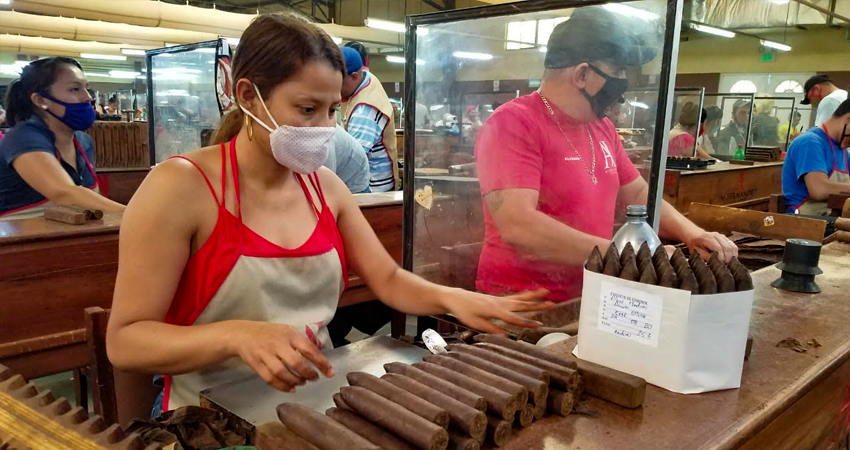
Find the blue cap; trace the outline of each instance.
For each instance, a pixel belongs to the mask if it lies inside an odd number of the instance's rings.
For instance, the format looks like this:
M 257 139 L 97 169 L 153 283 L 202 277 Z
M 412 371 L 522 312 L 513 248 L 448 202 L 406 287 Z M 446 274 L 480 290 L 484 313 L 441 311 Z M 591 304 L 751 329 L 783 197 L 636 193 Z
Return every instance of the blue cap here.
M 363 63 L 362 59 L 358 52 L 354 49 L 349 47 L 341 47 L 342 54 L 345 64 L 347 72 L 349 75 L 362 69 Z

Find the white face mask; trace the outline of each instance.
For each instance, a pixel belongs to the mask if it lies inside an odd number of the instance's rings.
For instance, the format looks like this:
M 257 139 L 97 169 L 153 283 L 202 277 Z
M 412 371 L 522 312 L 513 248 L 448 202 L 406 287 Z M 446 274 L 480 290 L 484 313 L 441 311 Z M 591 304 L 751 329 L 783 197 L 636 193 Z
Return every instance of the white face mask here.
M 260 94 L 256 84 L 254 89 L 266 113 L 276 127 L 273 129 L 264 123 L 246 109 L 240 105 L 241 110 L 270 132 L 270 145 L 275 160 L 282 165 L 297 173 L 304 174 L 311 174 L 320 168 L 327 159 L 329 151 L 329 144 L 335 132 L 335 127 L 295 127 L 286 125 L 280 126 L 271 115 Z

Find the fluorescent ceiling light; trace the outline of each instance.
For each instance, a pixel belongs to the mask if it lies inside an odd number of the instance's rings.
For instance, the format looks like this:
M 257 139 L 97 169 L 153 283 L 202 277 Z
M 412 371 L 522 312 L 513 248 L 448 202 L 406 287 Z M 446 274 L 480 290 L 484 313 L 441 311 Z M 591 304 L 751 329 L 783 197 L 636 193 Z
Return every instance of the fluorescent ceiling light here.
M 788 4 L 790 0 L 771 0 L 771 2 L 775 4 L 780 5 Z
M 641 9 L 621 4 L 607 4 L 603 7 L 610 11 L 624 15 L 637 17 L 647 21 L 659 19 L 659 15 L 655 13 Z
M 332 41 L 337 45 L 340 45 L 343 41 L 343 39 L 339 37 L 335 36 L 330 36 Z
M 393 63 L 404 64 L 406 61 L 404 57 L 400 56 L 396 56 L 388 55 L 390 56 L 386 56 L 386 60 L 391 63 Z M 416 63 L 418 65 L 424 65 L 426 61 L 417 58 Z
M 406 29 L 404 24 L 399 22 L 394 22 L 380 19 L 370 18 L 365 18 L 365 26 L 372 28 L 395 32 L 404 33 Z
M 19 76 L 22 71 L 22 67 L 17 65 L 11 64 L 0 64 L 0 74 L 3 74 L 15 76 Z
M 208 53 L 212 54 L 216 53 L 216 49 L 214 48 L 199 48 L 194 50 L 199 53 Z
M 112 78 L 124 78 L 131 79 L 136 77 L 140 75 L 140 72 L 130 71 L 115 70 L 111 70 L 108 75 Z
M 649 109 L 649 107 L 647 104 L 640 102 L 635 102 L 629 102 L 631 105 L 637 108 L 644 109 Z
M 147 79 L 146 75 L 139 75 L 135 77 L 136 79 L 145 80 Z
M 88 77 L 97 77 L 110 78 L 110 74 L 108 73 L 94 72 L 84 72 L 84 74 Z
M 433 105 L 429 108 L 431 111 L 435 111 L 444 108 L 445 105 L 439 104 L 437 105 Z
M 170 89 L 165 91 L 159 92 L 156 93 L 156 96 L 189 96 L 189 95 L 188 91 L 181 89 Z
M 767 40 L 761 40 L 761 44 L 762 46 L 771 48 L 776 49 L 782 51 L 789 51 L 793 48 L 792 47 L 787 45 Z
M 120 52 L 124 55 L 131 56 L 145 56 L 146 53 L 145 50 L 140 49 L 122 48 Z
M 691 24 L 692 28 L 698 31 L 723 37 L 730 38 L 734 38 L 736 35 L 736 33 L 726 30 L 709 26 L 697 24 Z
M 226 41 L 229 45 L 238 46 L 240 39 L 238 38 L 226 37 L 225 39 Z
M 465 52 L 458 51 L 453 53 L 453 57 L 464 59 L 485 60 L 489 60 L 493 59 L 493 55 L 485 53 Z
M 397 53 L 401 53 L 403 52 L 403 48 L 399 47 L 383 47 L 378 49 L 378 53 L 381 54 Z
M 126 61 L 128 57 L 121 55 L 110 55 L 104 54 L 84 53 L 80 53 L 80 57 L 88 59 L 110 60 L 119 61 Z
M 193 69 L 178 67 L 170 67 L 166 68 L 155 68 L 151 71 L 156 74 L 199 74 L 203 72 L 198 69 Z
M 12 1 L 13 0 L 0 0 L 0 5 L 11 5 Z

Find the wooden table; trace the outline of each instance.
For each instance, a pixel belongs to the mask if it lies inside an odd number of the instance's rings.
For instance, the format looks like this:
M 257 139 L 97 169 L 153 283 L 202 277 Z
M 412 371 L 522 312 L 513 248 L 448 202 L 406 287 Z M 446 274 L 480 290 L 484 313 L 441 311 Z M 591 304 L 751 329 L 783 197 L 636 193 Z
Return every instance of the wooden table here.
M 687 213 L 691 203 L 696 202 L 767 211 L 771 194 L 781 193 L 781 179 L 783 162 L 755 163 L 750 166 L 735 165 L 727 162 L 720 161 L 704 169 L 684 171 L 668 169 L 664 179 L 664 198 L 682 213 Z
M 597 418 L 573 415 L 565 419 L 548 417 L 519 433 L 503 450 L 537 449 L 556 450 L 602 450 L 651 449 L 655 450 L 800 449 L 823 450 L 827 448 L 850 375 L 850 304 L 847 293 L 850 288 L 850 244 L 832 243 L 824 246 L 819 265 L 825 273 L 815 279 L 823 290 L 821 294 L 798 294 L 775 289 L 769 285 L 781 272 L 772 266 L 753 273 L 756 292 L 751 327 L 754 343 L 751 356 L 744 366 L 741 388 L 695 395 L 676 394 L 653 386 L 648 386 L 644 406 L 635 410 L 628 410 L 592 397 L 586 403 L 587 409 L 600 412 Z M 814 338 L 824 346 L 801 353 L 774 346 L 786 337 L 794 337 L 804 343 Z
M 77 226 L 68 225 L 39 218 L 7 221 L 0 221 L 0 319 L 0 363 L 29 379 L 82 367 L 89 363 L 85 349 L 84 308 L 95 306 L 110 309 L 118 262 L 118 234 L 121 218 L 120 213 L 108 213 L 103 220 Z M 365 216 L 388 251 L 400 264 L 402 243 L 402 192 L 355 195 Z M 345 304 L 373 299 L 374 295 L 358 276 L 350 275 L 349 288 L 340 301 Z

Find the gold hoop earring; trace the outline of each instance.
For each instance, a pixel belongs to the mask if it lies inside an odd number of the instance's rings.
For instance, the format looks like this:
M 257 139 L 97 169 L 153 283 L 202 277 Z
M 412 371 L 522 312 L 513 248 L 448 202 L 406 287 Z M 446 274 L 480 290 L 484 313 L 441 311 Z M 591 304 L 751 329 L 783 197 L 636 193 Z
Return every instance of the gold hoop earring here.
M 253 137 L 253 128 L 251 120 L 249 116 L 245 115 L 245 125 L 247 129 L 247 133 L 249 141 L 251 141 Z

